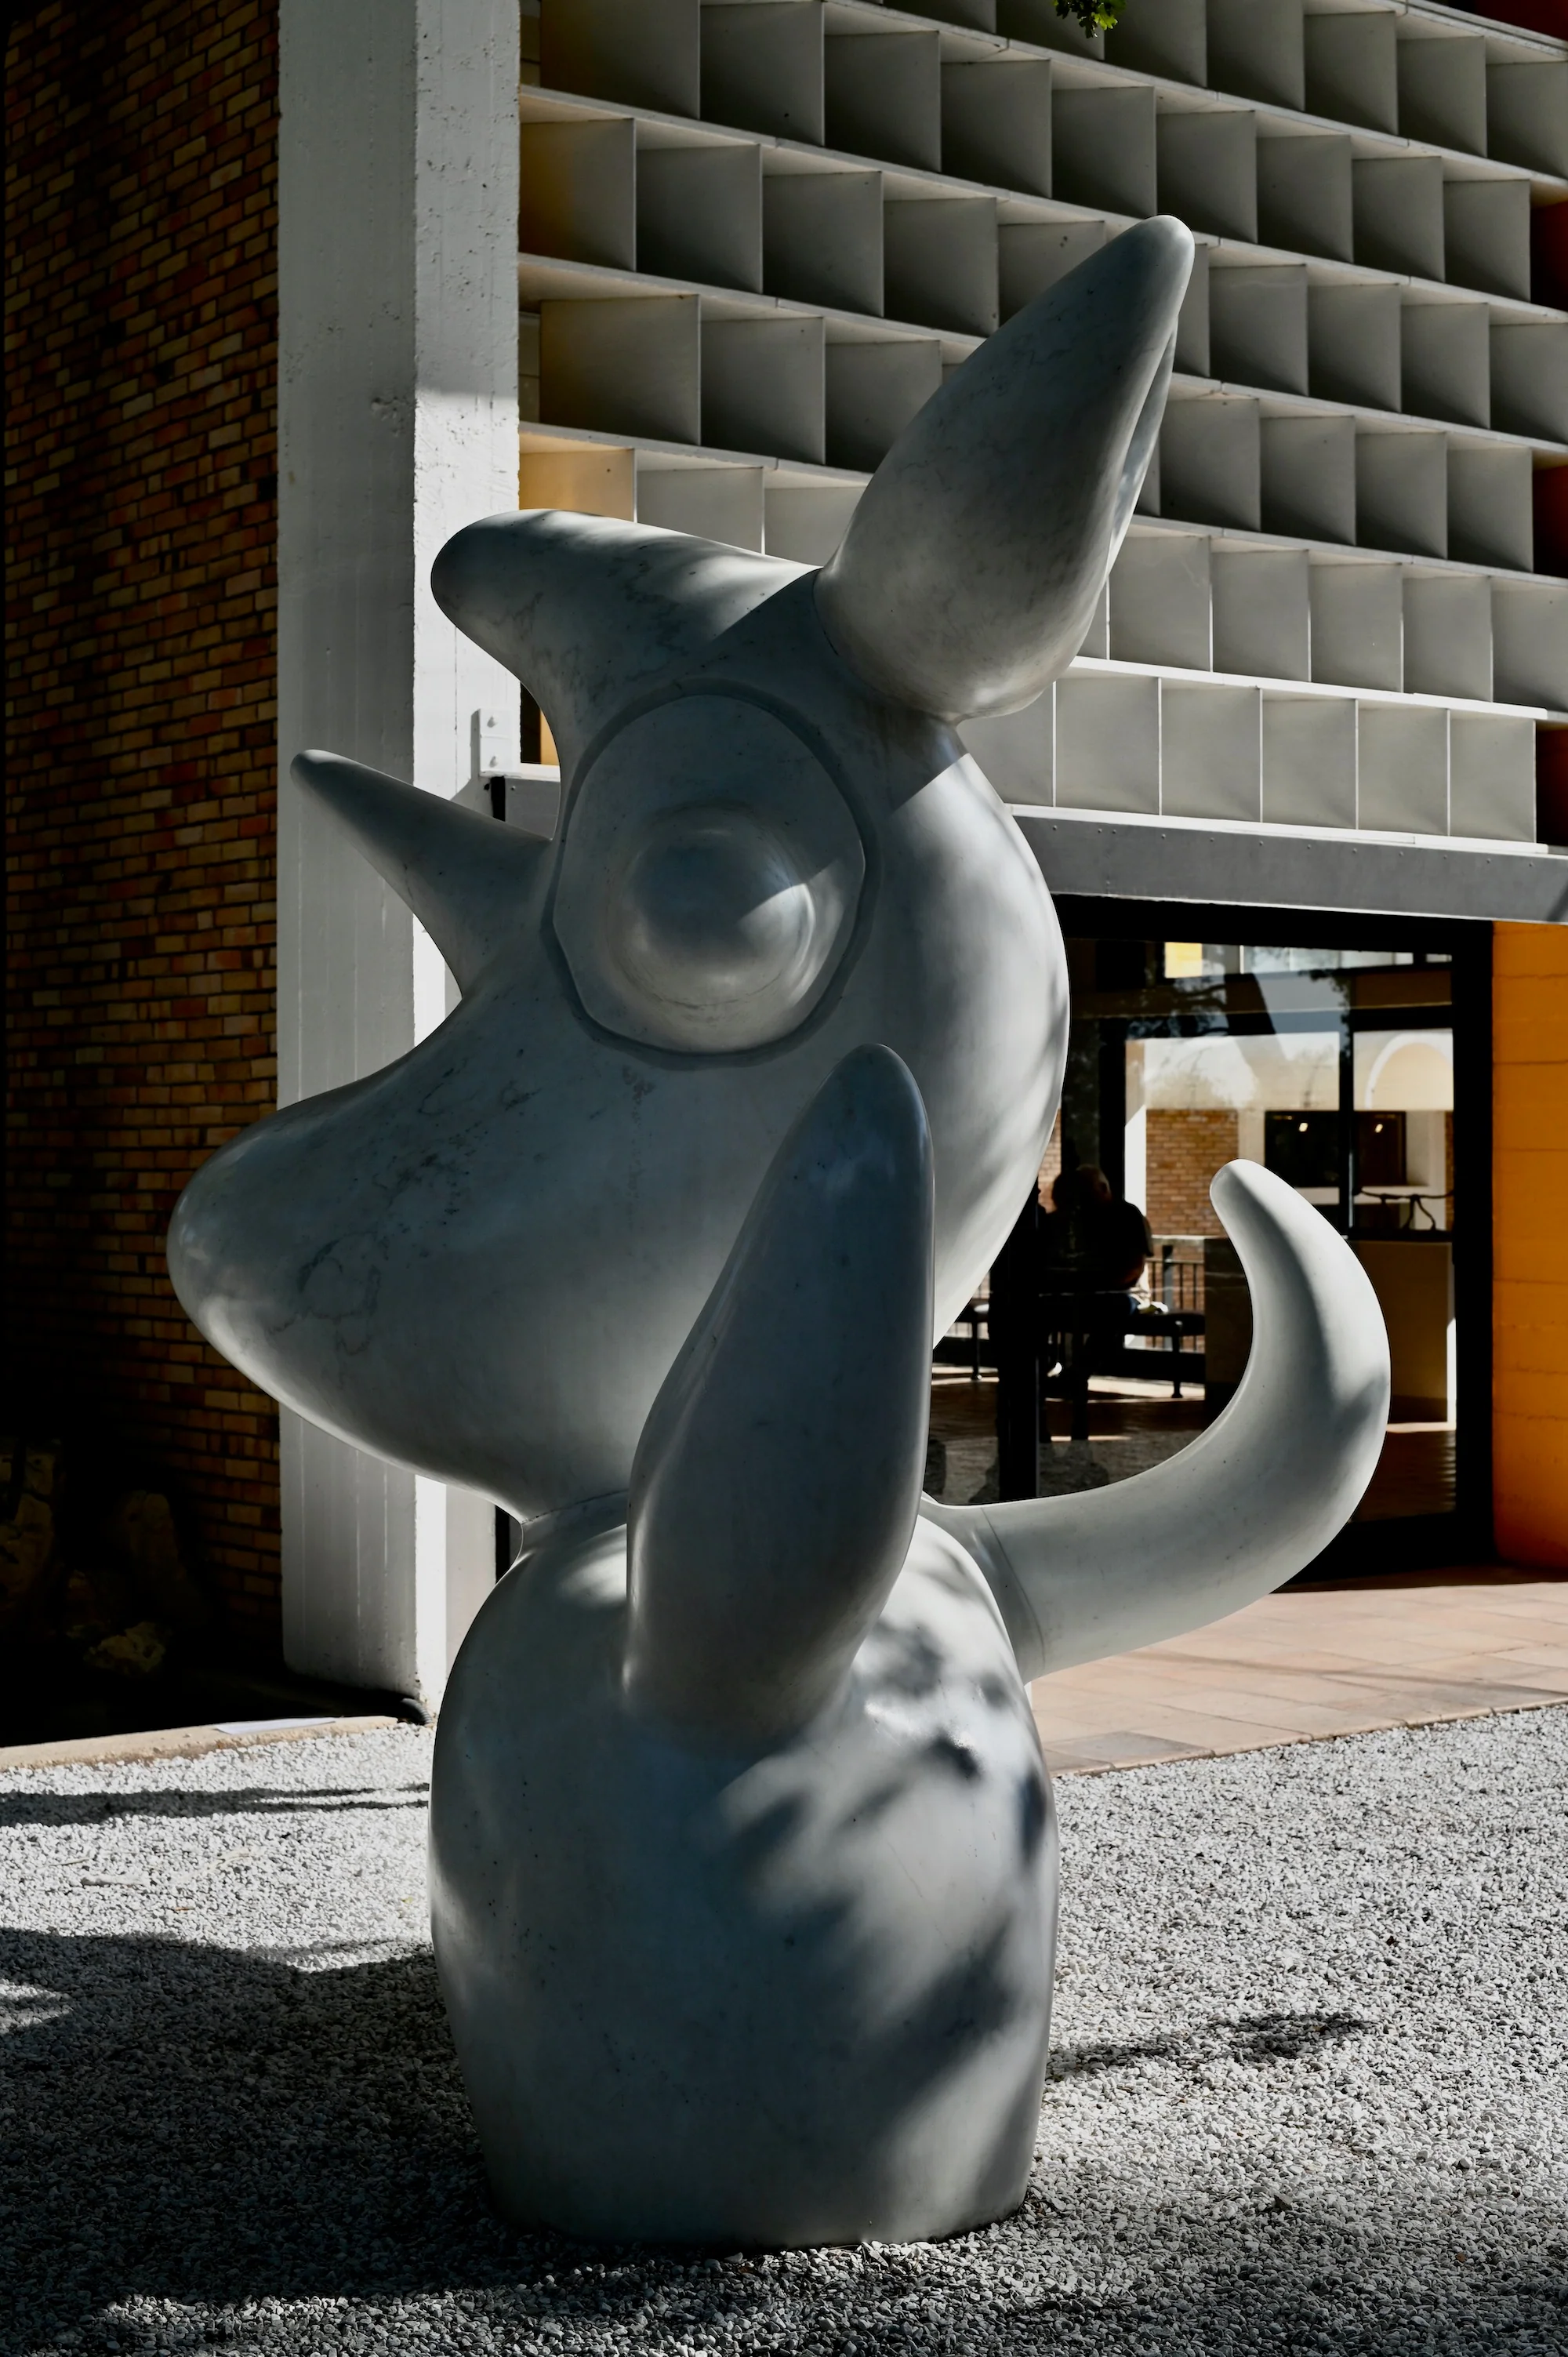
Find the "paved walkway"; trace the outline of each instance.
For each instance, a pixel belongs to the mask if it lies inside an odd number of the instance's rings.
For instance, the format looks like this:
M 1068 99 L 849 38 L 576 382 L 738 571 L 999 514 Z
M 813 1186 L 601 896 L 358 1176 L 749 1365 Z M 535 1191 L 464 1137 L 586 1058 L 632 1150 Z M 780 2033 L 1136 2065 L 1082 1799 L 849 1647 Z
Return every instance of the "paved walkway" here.
M 1234 1753 L 1283 1743 L 1568 1702 L 1568 1578 L 1477 1571 L 1407 1577 L 1277 1594 L 1195 1634 L 1036 1681 L 1032 1690 L 1036 1721 L 1053 1770 L 1080 1773 L 1179 1758 Z
M 1440 1576 L 1421 1574 L 1279 1594 L 1192 1635 L 1036 1681 L 1032 1690 L 1036 1717 L 1052 1770 L 1083 1773 L 1181 1758 L 1236 1753 L 1273 1745 L 1568 1702 L 1568 1579 L 1480 1571 Z M 0 1770 L 184 1756 L 328 1733 L 360 1732 L 393 1724 L 378 1718 L 252 1721 L 0 1749 Z

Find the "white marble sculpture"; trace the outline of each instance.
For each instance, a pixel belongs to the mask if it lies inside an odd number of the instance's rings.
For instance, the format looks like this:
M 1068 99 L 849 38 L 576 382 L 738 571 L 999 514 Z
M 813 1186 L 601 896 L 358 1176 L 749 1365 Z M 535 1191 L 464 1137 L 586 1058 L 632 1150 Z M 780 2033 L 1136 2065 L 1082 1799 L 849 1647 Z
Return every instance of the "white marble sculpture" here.
M 497 517 L 458 533 L 435 569 L 443 608 L 539 695 L 560 745 L 567 794 L 557 840 L 544 844 L 326 753 L 294 767 L 435 936 L 464 995 L 447 1022 L 392 1068 L 261 1123 L 205 1166 L 177 1211 L 169 1257 L 179 1296 L 210 1340 L 283 1402 L 360 1446 L 491 1495 L 525 1524 L 523 1556 L 477 1618 L 441 1712 L 433 1791 L 432 1896 L 440 1976 L 497 2199 L 508 2214 L 588 2236 L 773 2244 L 932 2236 L 1003 2214 L 1021 2200 L 1030 2165 L 1047 2050 L 1056 1889 L 1055 1827 L 1025 1680 L 1202 1623 L 1270 1589 L 1312 1557 L 1352 1510 L 1378 1454 L 1388 1401 L 1387 1345 L 1368 1281 L 1320 1214 L 1253 1164 L 1231 1164 L 1214 1194 L 1251 1282 L 1258 1345 L 1229 1411 L 1176 1458 L 1123 1485 L 1052 1501 L 955 1510 L 920 1499 L 931 1348 L 1001 1244 L 1037 1169 L 1059 1086 L 1068 1017 L 1059 934 L 1035 862 L 951 724 L 1026 705 L 1070 659 L 1087 627 L 1155 444 L 1192 243 L 1177 222 L 1130 230 L 987 342 L 896 444 L 822 572 L 621 522 L 546 512 Z

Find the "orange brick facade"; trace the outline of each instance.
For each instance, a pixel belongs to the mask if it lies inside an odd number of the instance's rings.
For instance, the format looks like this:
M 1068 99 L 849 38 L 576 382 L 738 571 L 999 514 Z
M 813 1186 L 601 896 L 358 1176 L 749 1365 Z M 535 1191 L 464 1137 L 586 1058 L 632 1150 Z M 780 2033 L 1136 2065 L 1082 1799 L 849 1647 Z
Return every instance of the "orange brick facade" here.
M 1219 1236 L 1223 1232 L 1209 1200 L 1208 1188 L 1218 1170 L 1238 1155 L 1238 1123 L 1236 1114 L 1228 1111 L 1149 1108 L 1146 1114 L 1148 1222 L 1155 1236 Z
M 196 1337 L 168 1287 L 161 1240 L 183 1180 L 215 1145 L 272 1105 L 274 1093 L 276 0 L 58 0 L 12 12 L 8 60 L 10 667 L 8 834 L 10 956 L 6 1414 L 28 1429 L 61 1432 L 79 1466 L 117 1466 L 167 1487 L 187 1512 L 205 1574 L 252 1646 L 271 1648 L 278 1627 L 276 1411 Z

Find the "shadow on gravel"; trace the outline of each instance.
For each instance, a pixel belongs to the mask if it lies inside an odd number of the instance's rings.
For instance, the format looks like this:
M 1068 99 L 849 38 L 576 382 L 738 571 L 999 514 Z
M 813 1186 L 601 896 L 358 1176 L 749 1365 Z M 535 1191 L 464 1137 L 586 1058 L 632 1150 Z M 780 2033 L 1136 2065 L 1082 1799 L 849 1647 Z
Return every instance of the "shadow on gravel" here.
M 15 1791 L 0 1794 L 0 1828 L 91 1825 L 120 1818 L 215 1819 L 231 1815 L 288 1815 L 296 1813 L 422 1808 L 428 1803 L 427 1780 L 402 1787 L 242 1788 L 228 1791 L 184 1791 L 63 1793 Z
M 1150 2061 L 1188 2064 L 1225 2058 L 1257 2063 L 1295 2060 L 1370 2030 L 1372 2025 L 1358 2017 L 1340 2012 L 1214 2019 L 1204 2029 L 1146 2040 L 1053 2049 L 1050 2066 L 1050 2078 L 1092 2077 Z
M 12 2352 L 225 2345 L 291 2357 L 318 2349 L 506 2351 L 561 2346 L 537 2337 L 561 2322 L 572 2347 L 608 2351 L 629 2324 L 654 2351 L 688 2339 L 744 2351 L 964 2351 L 1214 2357 L 1220 2352 L 1335 2352 L 1337 2357 L 1542 2351 L 1564 2345 L 1563 2267 L 1536 2204 L 1490 2202 L 1484 2233 L 1464 2191 L 1391 2181 L 1375 2217 L 1333 2215 L 1262 2189 L 1243 2214 L 1209 2214 L 1174 2187 L 1149 2209 L 1113 2171 L 1052 2169 L 1014 2221 L 945 2246 L 815 2261 L 585 2249 L 552 2235 L 519 2236 L 490 2213 L 427 1952 L 325 1970 L 163 1939 L 0 1934 L 0 1976 L 16 1990 L 11 2122 L 3 2140 L 0 2275 L 22 2292 Z M 1284 2058 L 1363 2025 L 1329 2016 L 1231 2022 L 1183 2051 Z M 1164 2053 L 1157 2042 L 1067 2057 L 1069 2069 L 1107 2069 Z M 154 2326 L 138 2301 L 177 2301 L 182 2318 Z M 335 2299 L 348 2309 L 250 2309 L 240 2304 Z

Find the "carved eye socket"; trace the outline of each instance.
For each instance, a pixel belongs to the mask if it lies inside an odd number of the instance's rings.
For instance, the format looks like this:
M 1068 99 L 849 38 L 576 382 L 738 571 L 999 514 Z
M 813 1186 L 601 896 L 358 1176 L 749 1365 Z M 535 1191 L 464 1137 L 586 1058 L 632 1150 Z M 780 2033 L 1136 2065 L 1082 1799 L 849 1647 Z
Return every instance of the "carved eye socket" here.
M 849 936 L 864 874 L 864 850 L 849 808 L 817 758 L 785 725 L 756 707 L 722 695 L 690 695 L 641 716 L 613 739 L 580 781 L 566 830 L 555 891 L 554 929 L 586 1012 L 607 1028 L 639 1041 L 689 1052 L 722 1052 L 765 1045 L 791 1032 L 822 996 Z

